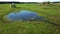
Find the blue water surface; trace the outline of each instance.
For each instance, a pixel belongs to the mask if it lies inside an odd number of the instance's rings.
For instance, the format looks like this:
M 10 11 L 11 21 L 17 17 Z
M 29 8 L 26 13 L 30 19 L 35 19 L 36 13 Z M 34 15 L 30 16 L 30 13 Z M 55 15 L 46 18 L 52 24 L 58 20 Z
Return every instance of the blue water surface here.
M 28 21 L 37 20 L 41 20 L 43 18 L 36 13 L 36 12 L 26 10 L 22 10 L 20 11 L 15 13 L 15 12 L 10 13 L 7 15 L 6 15 L 8 19 L 13 20 L 17 20 L 15 21 L 20 20 L 25 21 L 30 20 Z

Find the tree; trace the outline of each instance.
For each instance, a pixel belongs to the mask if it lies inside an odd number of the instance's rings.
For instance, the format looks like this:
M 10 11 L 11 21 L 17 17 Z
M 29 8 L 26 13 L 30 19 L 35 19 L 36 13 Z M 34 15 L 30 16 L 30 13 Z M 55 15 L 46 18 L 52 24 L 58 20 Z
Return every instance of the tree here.
M 47 4 L 50 4 L 50 1 L 47 1 Z

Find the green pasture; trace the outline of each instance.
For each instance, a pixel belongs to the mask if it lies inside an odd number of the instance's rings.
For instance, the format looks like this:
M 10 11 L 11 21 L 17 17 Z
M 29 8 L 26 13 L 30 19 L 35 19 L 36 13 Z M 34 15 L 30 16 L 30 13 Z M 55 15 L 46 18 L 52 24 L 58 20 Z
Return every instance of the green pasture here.
M 16 4 L 17 7 L 15 8 L 11 8 L 11 4 L 0 4 L 0 34 L 60 34 L 60 27 L 53 25 L 43 21 L 31 21 L 25 22 L 19 21 L 11 22 L 8 20 L 6 20 L 8 19 L 4 16 L 10 13 L 11 12 L 17 12 L 21 10 L 28 10 L 36 12 L 37 14 L 46 18 L 50 20 L 49 21 L 53 22 L 60 25 L 60 5 L 58 4 L 51 4 L 47 5 L 33 4 Z

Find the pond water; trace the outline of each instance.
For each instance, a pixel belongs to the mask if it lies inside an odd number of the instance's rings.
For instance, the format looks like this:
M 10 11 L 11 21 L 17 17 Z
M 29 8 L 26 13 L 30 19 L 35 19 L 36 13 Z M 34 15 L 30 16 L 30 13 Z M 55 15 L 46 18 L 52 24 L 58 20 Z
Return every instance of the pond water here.
M 41 20 L 43 18 L 36 13 L 36 12 L 26 10 L 22 10 L 18 12 L 14 12 L 7 14 L 9 15 L 6 15 L 7 18 L 14 21 L 14 20 L 18 21 L 16 20 L 28 21 L 37 20 Z

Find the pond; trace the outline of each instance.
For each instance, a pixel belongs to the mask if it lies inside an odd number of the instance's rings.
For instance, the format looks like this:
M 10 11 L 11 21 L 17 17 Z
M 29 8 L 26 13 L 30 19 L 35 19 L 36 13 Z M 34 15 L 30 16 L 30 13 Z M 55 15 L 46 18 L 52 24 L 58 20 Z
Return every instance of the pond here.
M 7 15 L 6 16 L 9 20 L 18 21 L 16 20 L 27 21 L 32 21 L 41 20 L 42 18 L 42 16 L 40 16 L 35 12 L 26 10 L 22 10 L 18 12 L 14 12 L 10 13 Z

